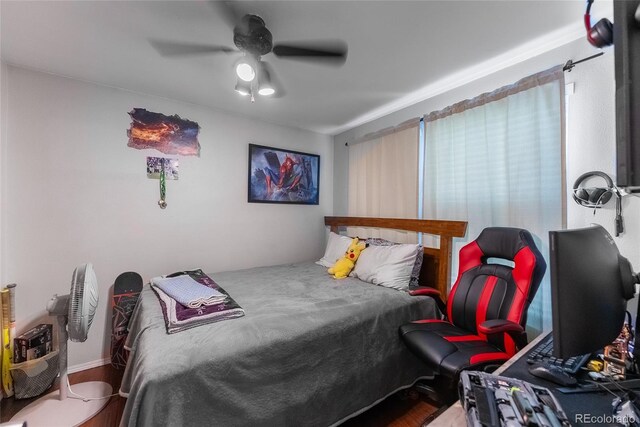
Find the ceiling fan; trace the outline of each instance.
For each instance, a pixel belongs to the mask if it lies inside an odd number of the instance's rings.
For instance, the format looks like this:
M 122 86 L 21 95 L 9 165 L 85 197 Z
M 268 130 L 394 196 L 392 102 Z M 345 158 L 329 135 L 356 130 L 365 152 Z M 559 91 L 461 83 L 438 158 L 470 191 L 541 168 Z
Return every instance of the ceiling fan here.
M 216 8 L 219 13 L 233 28 L 233 38 L 236 49 L 225 46 L 210 44 L 181 43 L 168 41 L 152 40 L 151 43 L 162 56 L 171 57 L 220 53 L 242 53 L 242 57 L 235 62 L 234 66 L 237 76 L 236 91 L 243 96 L 250 96 L 252 102 L 256 101 L 253 94 L 257 93 L 262 96 L 282 96 L 284 91 L 271 66 L 261 58 L 272 52 L 277 58 L 310 60 L 330 64 L 342 65 L 346 61 L 347 51 L 347 44 L 340 40 L 329 40 L 274 44 L 271 33 L 261 17 L 251 14 L 240 14 L 234 6 L 235 2 L 211 1 L 209 3 Z

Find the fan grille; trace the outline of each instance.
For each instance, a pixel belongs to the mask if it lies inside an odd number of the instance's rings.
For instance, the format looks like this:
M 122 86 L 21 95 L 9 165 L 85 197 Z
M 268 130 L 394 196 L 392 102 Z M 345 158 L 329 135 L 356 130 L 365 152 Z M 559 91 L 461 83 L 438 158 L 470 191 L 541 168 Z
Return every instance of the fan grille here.
M 83 342 L 87 339 L 88 331 L 94 317 L 98 302 L 98 294 L 97 279 L 95 273 L 91 264 L 85 264 L 74 271 L 71 288 L 68 321 L 68 325 L 69 339 L 75 342 Z

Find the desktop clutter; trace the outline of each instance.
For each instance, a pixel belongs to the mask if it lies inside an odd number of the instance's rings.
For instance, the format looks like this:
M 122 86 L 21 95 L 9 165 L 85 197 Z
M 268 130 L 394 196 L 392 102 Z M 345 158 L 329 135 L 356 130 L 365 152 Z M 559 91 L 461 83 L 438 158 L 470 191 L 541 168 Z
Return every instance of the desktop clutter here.
M 633 337 L 629 323 L 625 322 L 620 335 L 600 353 L 591 358 L 587 355 L 576 357 L 570 361 L 550 356 L 545 360 L 545 350 L 549 350 L 550 339 L 543 340 L 527 357 L 528 371 L 531 375 L 557 385 L 557 392 L 568 394 L 577 394 L 593 392 L 609 392 L 619 394 L 611 401 L 612 419 L 623 421 L 621 425 L 638 426 L 640 421 L 640 394 L 632 390 L 640 386 L 640 378 L 639 369 L 633 365 Z M 459 391 L 459 398 L 466 413 L 467 425 L 475 427 L 492 426 L 518 427 L 523 426 L 559 427 L 571 425 L 568 416 L 551 390 L 520 379 L 495 375 L 478 371 L 463 371 L 460 376 Z M 586 373 L 585 379 L 578 381 L 575 374 Z
M 567 413 L 573 422 L 578 422 L 584 411 L 595 411 L 612 419 L 615 425 L 640 426 L 640 390 L 640 368 L 640 306 L 634 330 L 631 315 L 627 310 L 627 302 L 634 297 L 636 284 L 640 282 L 640 275 L 634 273 L 631 264 L 618 250 L 613 239 L 601 225 L 581 229 L 550 231 L 549 236 L 550 245 L 551 293 L 553 330 L 503 372 L 501 377 L 477 371 L 463 372 L 459 386 L 459 396 L 465 410 L 468 426 L 568 426 Z
M 619 336 L 609 345 L 605 346 L 602 352 L 594 357 L 589 353 L 564 359 L 553 356 L 551 335 L 528 355 L 527 362 L 530 366 L 528 372 L 535 376 L 564 387 L 576 386 L 578 382 L 575 376 L 580 370 L 586 370 L 589 380 L 606 382 L 626 380 L 627 373 L 633 373 L 635 370 L 633 366 L 633 354 L 634 345 L 630 314 L 627 311 L 628 319 L 624 324 Z
M 459 388 L 459 396 L 466 413 L 468 426 L 478 427 L 485 426 L 503 426 L 510 427 L 531 426 L 552 427 L 571 426 L 569 419 L 557 400 L 549 390 L 517 379 L 493 375 L 477 371 L 462 371 Z

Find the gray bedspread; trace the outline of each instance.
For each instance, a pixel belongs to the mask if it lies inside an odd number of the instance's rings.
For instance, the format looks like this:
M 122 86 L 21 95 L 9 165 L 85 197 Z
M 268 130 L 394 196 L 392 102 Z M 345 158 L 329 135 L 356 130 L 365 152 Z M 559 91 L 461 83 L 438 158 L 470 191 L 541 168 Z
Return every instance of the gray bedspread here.
M 232 296 L 245 311 L 244 317 L 206 325 L 171 335 L 167 334 L 158 300 L 147 284 L 144 288 L 132 319 L 127 345 L 131 350 L 120 393 L 128 396 L 121 424 L 127 426 L 325 426 L 334 424 L 368 407 L 397 390 L 410 385 L 430 372 L 405 347 L 399 338 L 398 327 L 411 320 L 437 316 L 438 310 L 430 297 L 411 297 L 403 292 L 374 285 L 351 278 L 336 280 L 329 277 L 325 268 L 311 262 L 212 274 L 212 278 Z

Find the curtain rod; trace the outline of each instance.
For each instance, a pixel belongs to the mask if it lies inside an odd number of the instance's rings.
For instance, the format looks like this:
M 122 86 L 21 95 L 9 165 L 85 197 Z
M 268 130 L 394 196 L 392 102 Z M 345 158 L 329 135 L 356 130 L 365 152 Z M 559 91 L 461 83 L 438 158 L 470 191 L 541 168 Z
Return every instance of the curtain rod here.
M 605 54 L 602 50 L 601 52 L 583 59 L 574 62 L 570 59 L 566 62 L 561 71 L 571 71 L 577 64 L 591 60 L 603 55 Z M 371 138 L 372 134 L 375 134 L 379 132 L 375 132 L 374 133 L 366 135 L 363 137 L 353 140 L 352 143 L 356 143 L 366 139 Z M 404 125 L 411 123 L 414 119 L 410 119 L 397 126 L 400 127 Z M 390 127 L 382 130 L 381 132 L 386 132 L 394 129 L 394 127 Z M 350 142 L 348 140 L 343 144 L 348 147 Z M 419 120 L 424 120 L 423 118 Z
M 583 59 L 573 62 L 570 58 L 564 65 L 562 70 L 565 71 L 571 72 L 572 70 L 575 66 L 576 65 L 580 63 L 585 62 L 598 57 L 604 55 L 604 52 L 601 51 L 601 52 Z

